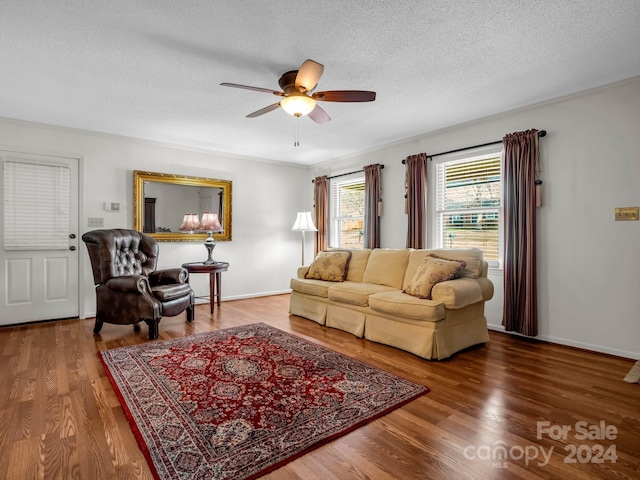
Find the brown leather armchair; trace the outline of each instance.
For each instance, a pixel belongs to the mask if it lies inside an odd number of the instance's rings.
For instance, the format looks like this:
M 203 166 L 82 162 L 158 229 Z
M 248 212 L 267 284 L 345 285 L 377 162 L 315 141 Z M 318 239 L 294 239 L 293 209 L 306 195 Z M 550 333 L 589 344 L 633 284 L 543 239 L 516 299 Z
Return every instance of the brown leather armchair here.
M 175 316 L 186 310 L 187 321 L 192 323 L 194 315 L 195 294 L 188 283 L 188 271 L 183 268 L 178 268 L 156 271 L 156 267 L 159 248 L 157 241 L 150 236 L 135 230 L 111 229 L 86 232 L 82 237 L 87 247 L 91 262 L 96 289 L 97 306 L 94 333 L 99 333 L 104 322 L 115 324 L 136 324 L 143 320 L 149 325 L 149 339 L 158 339 L 158 323 L 163 316 Z

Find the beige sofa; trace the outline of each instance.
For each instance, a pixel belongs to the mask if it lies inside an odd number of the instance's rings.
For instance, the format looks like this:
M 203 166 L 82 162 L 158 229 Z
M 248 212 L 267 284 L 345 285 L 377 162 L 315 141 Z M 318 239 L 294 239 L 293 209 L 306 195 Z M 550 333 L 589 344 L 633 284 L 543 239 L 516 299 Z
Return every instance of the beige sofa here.
M 489 341 L 484 305 L 493 295 L 493 284 L 487 277 L 487 263 L 478 249 L 455 250 L 369 249 L 358 250 L 353 249 L 344 281 L 330 281 L 304 278 L 310 267 L 299 267 L 296 278 L 291 279 L 290 313 L 315 321 L 320 324 L 350 332 L 356 336 L 405 350 L 426 359 L 444 359 L 467 347 Z M 403 293 L 412 280 L 419 265 L 429 253 L 448 259 L 465 261 L 466 265 L 459 278 L 438 283 L 431 290 L 431 299 L 425 299 Z

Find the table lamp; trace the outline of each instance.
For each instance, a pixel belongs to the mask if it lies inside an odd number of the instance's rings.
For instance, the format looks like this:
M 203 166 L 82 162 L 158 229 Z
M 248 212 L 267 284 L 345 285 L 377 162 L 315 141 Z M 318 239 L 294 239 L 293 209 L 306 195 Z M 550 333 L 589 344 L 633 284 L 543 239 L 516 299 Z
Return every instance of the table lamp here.
M 208 232 L 208 237 L 204 243 L 208 253 L 208 258 L 203 263 L 207 265 L 218 263 L 212 258 L 212 253 L 215 247 L 216 243 L 212 235 L 213 232 L 219 232 L 222 227 L 218 217 L 218 214 L 210 212 L 204 212 L 202 215 L 202 219 L 196 229 Z

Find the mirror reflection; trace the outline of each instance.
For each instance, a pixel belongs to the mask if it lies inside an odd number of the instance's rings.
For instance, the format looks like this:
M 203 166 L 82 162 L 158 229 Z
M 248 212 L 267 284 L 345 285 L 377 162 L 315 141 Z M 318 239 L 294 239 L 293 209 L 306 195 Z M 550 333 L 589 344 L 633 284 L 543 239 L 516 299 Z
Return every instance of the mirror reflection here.
M 201 219 L 204 212 L 216 213 L 221 221 L 224 217 L 223 210 L 223 192 L 221 188 L 189 186 L 151 181 L 144 181 L 143 186 L 143 194 L 145 205 L 143 224 L 143 233 L 158 233 L 181 232 L 180 227 L 185 214 L 196 214 Z
M 150 234 L 159 241 L 199 241 L 207 238 L 207 233 L 212 232 L 214 240 L 231 240 L 231 181 L 148 172 L 134 171 L 134 229 Z M 189 228 L 185 228 L 185 220 L 189 216 Z M 205 219 L 217 218 L 213 225 Z

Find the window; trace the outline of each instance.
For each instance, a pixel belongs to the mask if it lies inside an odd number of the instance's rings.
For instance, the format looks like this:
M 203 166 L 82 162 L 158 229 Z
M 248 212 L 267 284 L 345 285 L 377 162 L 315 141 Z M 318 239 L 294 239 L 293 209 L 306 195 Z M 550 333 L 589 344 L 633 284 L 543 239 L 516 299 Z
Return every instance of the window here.
M 48 165 L 16 160 L 6 160 L 3 165 L 4 171 L 4 250 L 39 250 L 68 249 L 70 216 L 69 203 L 70 168 L 66 166 Z
M 365 186 L 363 173 L 356 176 L 351 175 L 347 178 L 338 180 L 332 179 L 330 185 L 330 200 L 329 245 L 333 247 L 354 248 L 363 248 L 364 242 L 364 212 L 365 204 L 364 200 Z
M 484 251 L 484 257 L 492 267 L 499 267 L 501 258 L 501 240 L 502 222 L 501 205 L 502 201 L 501 174 L 501 156 L 498 152 L 493 154 L 440 162 L 436 166 L 436 243 L 439 248 L 466 248 L 477 247 Z

